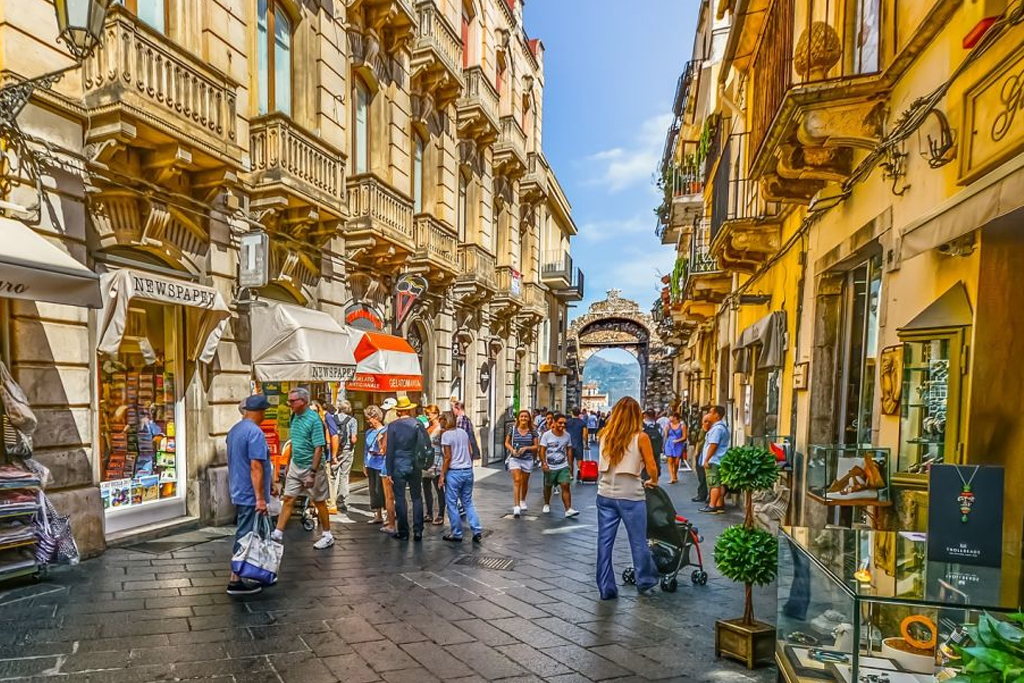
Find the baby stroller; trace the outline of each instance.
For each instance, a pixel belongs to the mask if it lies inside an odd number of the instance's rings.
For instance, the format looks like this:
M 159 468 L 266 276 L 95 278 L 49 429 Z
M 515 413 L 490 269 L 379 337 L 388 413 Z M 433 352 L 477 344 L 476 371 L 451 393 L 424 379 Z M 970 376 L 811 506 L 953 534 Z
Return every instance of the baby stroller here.
M 694 526 L 684 517 L 677 515 L 673 504 L 667 493 L 659 487 L 645 488 L 647 515 L 647 538 L 656 567 L 660 577 L 660 586 L 663 591 L 674 592 L 678 589 L 677 575 L 686 567 L 691 566 L 695 567 L 690 576 L 691 582 L 695 585 L 706 585 L 708 576 L 703 567 L 702 555 L 699 543 L 702 539 Z M 636 584 L 635 567 L 628 567 L 622 574 L 623 581 L 628 584 Z M 696 564 L 691 563 L 690 550 L 696 550 Z

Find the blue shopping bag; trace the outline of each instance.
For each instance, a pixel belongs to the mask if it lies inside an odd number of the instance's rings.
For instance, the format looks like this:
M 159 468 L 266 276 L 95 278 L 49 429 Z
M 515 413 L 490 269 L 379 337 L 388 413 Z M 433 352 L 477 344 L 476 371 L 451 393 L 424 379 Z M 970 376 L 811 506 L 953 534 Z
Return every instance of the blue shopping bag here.
M 270 521 L 268 515 L 260 515 L 255 528 L 241 539 L 239 549 L 232 558 L 232 571 L 241 578 L 258 582 L 265 585 L 270 585 L 276 581 L 284 549 L 283 544 L 273 540 L 271 536 Z

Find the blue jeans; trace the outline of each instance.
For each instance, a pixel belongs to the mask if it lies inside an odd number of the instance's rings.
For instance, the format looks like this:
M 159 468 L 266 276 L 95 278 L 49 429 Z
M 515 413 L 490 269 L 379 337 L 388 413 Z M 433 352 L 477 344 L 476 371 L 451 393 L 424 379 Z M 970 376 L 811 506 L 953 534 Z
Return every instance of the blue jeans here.
M 259 517 L 255 505 L 236 505 L 237 526 L 232 553 L 233 555 L 238 552 L 241 546 L 241 540 L 250 532 L 255 530 L 257 521 Z
M 609 498 L 597 495 L 598 523 L 598 547 L 596 573 L 596 580 L 602 600 L 617 597 L 618 591 L 612 560 L 614 544 L 620 521 L 625 525 L 636 575 L 637 588 L 642 591 L 652 587 L 658 583 L 658 574 L 648 544 L 646 536 L 647 526 L 645 501 L 631 501 Z
M 396 465 L 392 478 L 395 503 L 395 510 L 397 522 L 396 531 L 400 536 L 409 536 L 408 506 L 406 496 L 406 488 L 409 487 L 409 494 L 412 500 L 413 534 L 422 535 L 424 523 L 424 517 L 421 476 L 421 471 L 410 465 L 408 467 L 404 461 L 399 461 Z
M 482 533 L 482 527 L 472 497 L 474 478 L 472 468 L 448 470 L 445 482 L 445 498 L 451 529 L 451 535 L 457 538 L 462 538 L 462 523 L 458 505 L 460 501 L 466 514 L 466 519 L 474 535 Z

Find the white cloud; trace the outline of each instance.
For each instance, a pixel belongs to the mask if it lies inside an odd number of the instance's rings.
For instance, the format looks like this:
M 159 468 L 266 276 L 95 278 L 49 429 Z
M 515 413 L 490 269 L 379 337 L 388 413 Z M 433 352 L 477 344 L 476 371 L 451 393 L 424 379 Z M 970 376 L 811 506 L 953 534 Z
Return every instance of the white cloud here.
M 652 211 L 650 214 L 640 214 L 623 220 L 606 219 L 583 222 L 580 226 L 579 231 L 580 237 L 587 242 L 598 243 L 625 236 L 640 235 L 647 233 L 654 234 L 656 219 Z
M 625 147 L 620 146 L 600 151 L 588 157 L 586 163 L 595 167 L 596 173 L 585 184 L 600 186 L 613 193 L 619 192 L 642 182 L 649 182 L 661 159 L 666 134 L 672 120 L 671 113 L 664 113 L 649 118 L 642 123 L 631 146 Z

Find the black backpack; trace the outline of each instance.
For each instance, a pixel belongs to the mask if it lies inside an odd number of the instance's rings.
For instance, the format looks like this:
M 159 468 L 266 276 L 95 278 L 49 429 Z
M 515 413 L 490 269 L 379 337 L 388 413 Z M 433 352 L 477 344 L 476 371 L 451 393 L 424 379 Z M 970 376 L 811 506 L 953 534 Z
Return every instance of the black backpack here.
M 435 453 L 429 435 L 423 425 L 417 421 L 417 438 L 415 458 L 415 465 L 418 470 L 426 470 L 433 466 Z
M 656 423 L 654 424 L 645 424 L 643 428 L 644 433 L 648 435 L 652 445 L 652 450 L 656 460 L 659 460 L 661 455 L 664 451 L 664 439 L 660 429 Z

